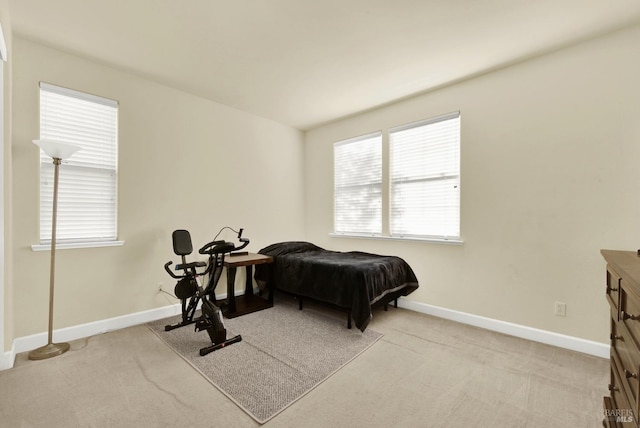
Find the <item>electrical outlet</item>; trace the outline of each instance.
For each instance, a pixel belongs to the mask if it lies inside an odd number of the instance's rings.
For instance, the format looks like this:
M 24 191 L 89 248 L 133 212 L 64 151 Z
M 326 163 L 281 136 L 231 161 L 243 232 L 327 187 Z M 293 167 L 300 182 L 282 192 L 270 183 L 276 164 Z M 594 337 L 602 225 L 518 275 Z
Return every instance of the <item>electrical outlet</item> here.
M 557 316 L 565 317 L 566 315 L 566 303 L 562 302 L 555 302 L 554 313 Z

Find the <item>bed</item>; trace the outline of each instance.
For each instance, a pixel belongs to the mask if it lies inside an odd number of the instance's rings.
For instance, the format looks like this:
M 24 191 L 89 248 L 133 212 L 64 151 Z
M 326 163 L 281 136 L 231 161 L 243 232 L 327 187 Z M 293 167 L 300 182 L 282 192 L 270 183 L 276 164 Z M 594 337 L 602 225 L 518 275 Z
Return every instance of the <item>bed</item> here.
M 385 305 L 399 297 L 408 295 L 418 288 L 418 282 L 412 269 L 402 258 L 394 256 L 385 256 L 356 251 L 348 252 L 341 252 L 326 250 L 311 243 L 302 241 L 292 241 L 273 244 L 260 250 L 259 253 L 271 256 L 275 259 L 272 264 L 256 266 L 255 278 L 258 283 L 298 296 L 302 308 L 302 298 L 309 298 L 334 305 L 347 311 L 349 328 L 352 319 L 359 330 L 364 331 L 372 317 L 372 307 Z

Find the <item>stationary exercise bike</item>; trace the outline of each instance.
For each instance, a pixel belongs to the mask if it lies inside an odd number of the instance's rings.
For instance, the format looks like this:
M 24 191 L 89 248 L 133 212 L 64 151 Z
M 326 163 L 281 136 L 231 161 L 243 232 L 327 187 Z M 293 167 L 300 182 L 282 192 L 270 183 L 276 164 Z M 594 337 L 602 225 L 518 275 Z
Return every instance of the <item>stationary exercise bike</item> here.
M 246 247 L 249 243 L 248 238 L 242 238 L 242 228 L 237 237 L 243 244 L 237 247 L 233 243 L 222 240 L 214 240 L 199 249 L 199 253 L 208 255 L 208 263 L 199 261 L 187 263 L 185 256 L 191 254 L 193 250 L 190 234 L 187 230 L 175 230 L 172 235 L 174 254 L 181 256 L 182 263 L 176 265 L 175 270 L 183 271 L 183 275 L 177 275 L 171 271 L 172 261 L 167 262 L 164 267 L 170 276 L 178 280 L 174 290 L 175 296 L 181 300 L 182 312 L 182 320 L 177 323 L 165 326 L 165 332 L 181 327 L 195 323 L 195 331 L 207 330 L 212 344 L 199 350 L 201 356 L 242 340 L 240 335 L 227 339 L 221 310 L 215 304 L 215 289 L 223 269 L 225 254 Z M 207 286 L 203 289 L 197 278 L 208 274 L 209 278 Z M 200 302 L 201 302 L 201 317 L 193 317 Z M 198 272 L 198 268 L 206 267 L 204 271 Z

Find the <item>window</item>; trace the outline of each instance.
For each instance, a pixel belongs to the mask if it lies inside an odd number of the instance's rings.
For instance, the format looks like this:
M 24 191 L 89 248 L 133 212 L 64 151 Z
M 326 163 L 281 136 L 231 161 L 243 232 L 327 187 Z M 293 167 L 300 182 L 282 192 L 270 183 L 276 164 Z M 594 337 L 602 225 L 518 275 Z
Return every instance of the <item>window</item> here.
M 390 145 L 390 236 L 413 236 L 442 238 L 459 237 L 460 199 L 460 164 L 459 157 L 460 135 L 460 113 L 456 113 L 422 122 L 394 128 L 389 131 Z
M 381 133 L 376 133 L 340 142 L 334 144 L 334 229 L 336 233 L 355 234 L 380 235 L 382 226 L 381 204 L 382 200 L 382 142 Z
M 45 83 L 40 83 L 40 138 L 62 141 L 78 145 L 82 148 L 68 159 L 63 161 L 59 179 L 57 241 L 61 243 L 74 243 L 115 241 L 117 237 L 117 218 L 116 211 L 117 189 L 117 154 L 118 102 Z M 52 159 L 40 150 L 40 244 L 51 244 L 51 226 L 54 165 Z
M 422 121 L 392 128 L 385 132 L 381 132 L 334 143 L 334 235 L 346 235 L 386 237 L 408 239 L 426 239 L 445 240 L 459 243 L 460 227 L 460 113 L 456 112 Z

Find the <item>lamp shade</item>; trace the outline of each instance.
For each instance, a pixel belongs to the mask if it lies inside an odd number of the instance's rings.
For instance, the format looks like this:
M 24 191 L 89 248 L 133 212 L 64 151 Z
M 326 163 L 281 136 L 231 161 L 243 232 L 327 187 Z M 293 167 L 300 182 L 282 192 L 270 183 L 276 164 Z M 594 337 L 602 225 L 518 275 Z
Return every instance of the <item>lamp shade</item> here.
M 66 159 L 73 155 L 77 151 L 82 148 L 79 146 L 54 140 L 39 139 L 41 140 L 33 140 L 33 143 L 37 145 L 48 155 L 53 158 L 62 159 Z

